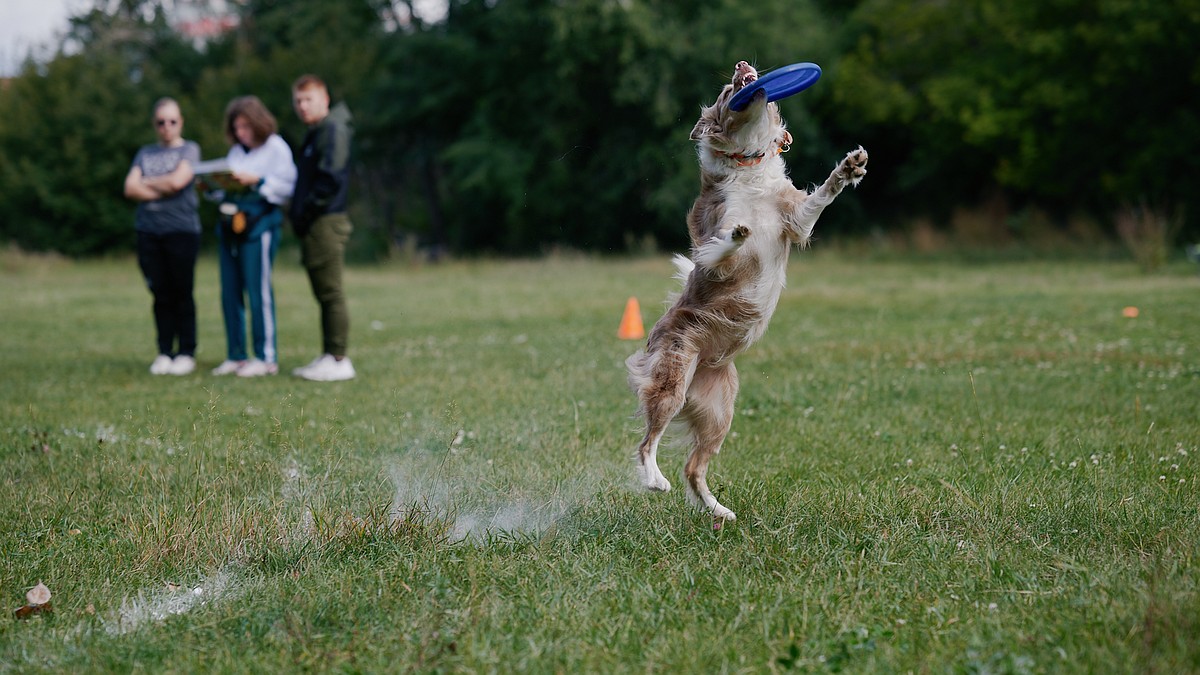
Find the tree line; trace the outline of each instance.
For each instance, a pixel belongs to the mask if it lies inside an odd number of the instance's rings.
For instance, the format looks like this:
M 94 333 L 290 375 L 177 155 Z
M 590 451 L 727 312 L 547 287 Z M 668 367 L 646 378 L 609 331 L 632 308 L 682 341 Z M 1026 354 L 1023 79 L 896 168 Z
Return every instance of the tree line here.
M 860 235 L 876 229 L 902 229 L 917 219 L 947 228 L 957 209 L 1000 203 L 1005 227 L 1020 227 L 1021 215 L 1036 212 L 1058 229 L 1081 217 L 1114 235 L 1121 214 L 1137 210 L 1173 224 L 1176 238 L 1196 237 L 1200 198 L 1189 181 L 1200 173 L 1200 121 L 1193 93 L 1200 84 L 1200 0 L 957 0 L 711 0 L 450 0 L 436 19 L 422 18 L 411 0 L 246 0 L 236 29 L 199 46 L 178 35 L 158 0 L 101 0 L 73 19 L 62 49 L 49 62 L 30 62 L 0 90 L 0 238 L 30 249 L 88 256 L 131 248 L 133 206 L 121 197 L 122 179 L 138 146 L 152 141 L 149 106 L 162 95 L 179 99 L 186 119 L 185 136 L 199 142 L 207 159 L 227 151 L 220 125 L 223 108 L 233 96 L 256 93 L 279 118 L 282 135 L 295 147 L 304 131 L 291 113 L 289 85 L 301 72 L 319 73 L 357 119 L 353 207 L 361 246 L 379 253 L 409 241 L 433 251 L 525 254 L 562 247 L 602 252 L 686 245 L 684 216 L 697 190 L 695 155 L 688 134 L 702 104 L 710 103 L 738 60 L 749 60 L 763 70 L 799 61 L 816 61 L 825 72 L 817 86 L 780 103 L 796 142 L 785 157 L 797 182 L 820 181 L 844 152 L 862 143 L 872 155 L 870 183 L 825 215 L 822 231 Z

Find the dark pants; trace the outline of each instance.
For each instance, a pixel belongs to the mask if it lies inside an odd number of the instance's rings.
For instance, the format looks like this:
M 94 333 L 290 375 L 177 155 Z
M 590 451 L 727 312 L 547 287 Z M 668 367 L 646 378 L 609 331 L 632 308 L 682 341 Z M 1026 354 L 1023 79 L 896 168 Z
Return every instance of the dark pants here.
M 352 231 L 352 224 L 345 213 L 325 214 L 314 222 L 309 230 L 301 239 L 301 261 L 307 272 L 314 295 L 320 307 L 323 351 L 336 357 L 342 357 L 347 354 L 350 319 L 343 287 L 343 271 L 346 244 Z
M 156 326 L 158 353 L 169 355 L 194 355 L 197 339 L 196 308 L 193 296 L 194 274 L 200 243 L 200 234 L 184 232 L 155 234 L 138 231 L 137 236 L 137 249 L 138 263 L 153 298 L 153 312 Z

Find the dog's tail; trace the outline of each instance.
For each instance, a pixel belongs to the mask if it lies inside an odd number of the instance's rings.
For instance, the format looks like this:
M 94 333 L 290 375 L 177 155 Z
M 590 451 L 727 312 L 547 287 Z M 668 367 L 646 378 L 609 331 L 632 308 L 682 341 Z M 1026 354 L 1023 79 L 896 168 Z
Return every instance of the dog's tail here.
M 648 346 L 650 353 L 645 350 L 639 350 L 627 358 L 625 362 L 628 374 L 628 383 L 630 387 L 638 396 L 640 403 L 642 399 L 642 392 L 652 384 L 651 373 L 658 355 Z M 685 285 L 696 265 L 692 260 L 682 254 L 676 254 L 672 261 L 676 269 L 673 277 Z M 667 304 L 673 303 L 679 296 L 678 291 L 668 294 Z
M 638 413 L 642 412 L 642 393 L 651 382 L 652 357 L 643 350 L 639 350 L 627 358 L 625 362 L 628 375 L 628 385 L 638 397 L 639 404 Z
M 692 272 L 696 266 L 695 262 L 689 258 L 680 254 L 676 254 L 672 261 L 676 269 L 672 277 L 681 283 L 681 289 L 686 285 Z M 680 297 L 682 290 L 669 292 L 666 298 L 665 304 L 669 306 L 674 304 Z

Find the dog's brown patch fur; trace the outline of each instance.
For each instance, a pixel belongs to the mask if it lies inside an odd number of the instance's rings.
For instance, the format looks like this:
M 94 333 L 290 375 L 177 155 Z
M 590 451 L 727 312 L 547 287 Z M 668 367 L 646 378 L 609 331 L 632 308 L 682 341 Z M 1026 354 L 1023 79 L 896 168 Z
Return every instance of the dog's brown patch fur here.
M 657 466 L 656 451 L 669 423 L 679 417 L 690 431 L 691 445 L 683 472 L 689 499 L 721 520 L 734 520 L 737 516 L 715 499 L 706 483 L 707 464 L 719 450 L 731 426 L 739 379 L 732 359 L 763 335 L 784 285 L 787 260 L 792 245 L 806 246 L 820 212 L 848 185 L 857 185 L 866 172 L 867 154 L 861 147 L 849 153 L 821 186 L 811 193 L 793 187 L 779 154 L 792 142 L 776 105 L 758 93 L 747 108 L 737 113 L 727 107 L 732 95 L 757 78 L 757 71 L 741 61 L 714 104 L 705 108 L 690 137 L 697 142 L 701 169 L 701 191 L 687 218 L 692 247 L 690 259 L 676 259 L 686 281 L 678 298 L 651 330 L 645 349 L 626 360 L 631 387 L 636 391 L 647 428 L 636 455 L 642 484 L 652 490 L 669 491 L 670 485 Z

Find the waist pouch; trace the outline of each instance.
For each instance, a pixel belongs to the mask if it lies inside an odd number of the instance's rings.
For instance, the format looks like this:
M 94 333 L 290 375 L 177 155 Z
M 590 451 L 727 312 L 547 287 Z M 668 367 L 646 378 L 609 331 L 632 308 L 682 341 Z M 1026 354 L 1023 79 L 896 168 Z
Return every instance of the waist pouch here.
M 261 219 L 275 211 L 278 207 L 262 199 L 241 201 L 225 201 L 220 203 L 218 207 L 218 225 L 223 236 L 228 240 L 238 242 L 245 241 Z

